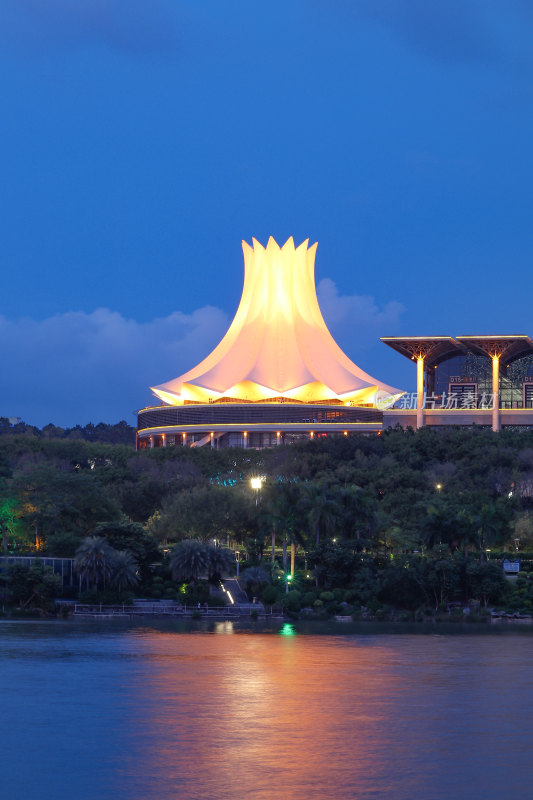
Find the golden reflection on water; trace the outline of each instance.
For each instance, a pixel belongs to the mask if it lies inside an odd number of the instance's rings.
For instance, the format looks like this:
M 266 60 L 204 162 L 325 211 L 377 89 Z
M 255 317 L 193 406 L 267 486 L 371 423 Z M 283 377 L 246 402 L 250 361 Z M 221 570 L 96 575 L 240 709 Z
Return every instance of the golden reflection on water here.
M 151 633 L 150 637 L 137 639 L 137 646 L 145 650 L 152 663 L 132 689 L 137 699 L 137 724 L 142 727 L 142 745 L 133 757 L 141 760 L 146 797 L 237 798 L 302 800 L 312 798 L 378 796 L 365 793 L 379 782 L 382 791 L 389 788 L 389 762 L 400 757 L 405 743 L 388 744 L 387 758 L 383 758 L 383 730 L 392 724 L 391 706 L 394 702 L 396 679 L 386 664 L 393 657 L 386 647 L 360 647 L 339 637 L 295 637 L 287 627 L 280 635 L 218 635 Z M 232 622 L 216 624 L 215 633 L 233 633 Z M 132 734 L 134 752 L 136 737 Z
M 0 626 L 1 739 L 3 795 L 9 800 L 64 800 L 73 796 L 78 800 L 267 800 L 493 800 L 531 797 L 531 741 L 533 737 L 533 674 L 531 660 L 533 629 L 519 635 L 438 635 L 386 634 L 348 634 L 338 625 L 336 635 L 302 635 L 300 626 L 279 627 L 277 634 L 246 633 L 230 623 L 217 625 L 214 633 L 182 633 L 180 624 L 165 624 L 164 632 L 140 626 L 7 622 Z M 38 731 L 40 744 L 28 753 L 28 731 Z

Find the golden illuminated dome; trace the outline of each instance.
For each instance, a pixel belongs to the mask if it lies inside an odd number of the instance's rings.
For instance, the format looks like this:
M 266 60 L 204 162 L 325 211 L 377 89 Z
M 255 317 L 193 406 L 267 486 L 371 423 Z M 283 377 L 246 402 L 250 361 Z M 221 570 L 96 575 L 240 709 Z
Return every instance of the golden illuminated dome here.
M 356 366 L 342 351 L 331 336 L 322 316 L 317 299 L 314 275 L 316 244 L 308 249 L 308 239 L 295 249 L 292 237 L 281 248 L 271 236 L 265 248 L 254 239 L 252 248 L 243 241 L 245 272 L 241 301 L 230 327 L 218 346 L 197 366 L 179 377 L 151 389 L 155 395 L 168 405 L 180 405 L 186 402 L 214 402 L 224 398 L 252 402 L 263 402 L 276 398 L 310 403 L 335 401 L 384 407 L 391 405 L 401 392 L 376 380 Z

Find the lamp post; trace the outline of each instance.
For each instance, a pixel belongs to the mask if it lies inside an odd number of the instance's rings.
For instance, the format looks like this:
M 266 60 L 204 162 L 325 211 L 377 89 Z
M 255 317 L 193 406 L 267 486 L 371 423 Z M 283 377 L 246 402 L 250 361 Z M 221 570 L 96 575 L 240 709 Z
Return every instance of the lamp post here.
M 289 591 L 289 585 L 292 579 L 292 575 L 289 573 L 285 575 L 286 589 L 285 591 L 287 595 Z
M 258 504 L 258 499 L 260 491 L 262 487 L 263 477 L 252 477 L 250 481 L 251 488 L 256 491 L 256 507 Z

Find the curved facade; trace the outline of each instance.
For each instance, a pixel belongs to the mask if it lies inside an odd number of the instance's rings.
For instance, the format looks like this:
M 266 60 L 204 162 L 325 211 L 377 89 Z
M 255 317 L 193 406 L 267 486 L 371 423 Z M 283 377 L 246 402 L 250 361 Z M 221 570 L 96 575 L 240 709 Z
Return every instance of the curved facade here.
M 183 446 L 196 446 L 209 445 L 215 447 L 239 446 L 244 447 L 264 447 L 291 442 L 298 439 L 319 437 L 325 435 L 347 435 L 354 432 L 374 433 L 381 430 L 383 414 L 379 409 L 338 405 L 280 403 L 232 404 L 213 404 L 188 405 L 179 407 L 165 406 L 150 407 L 140 411 L 138 417 L 138 447 Z

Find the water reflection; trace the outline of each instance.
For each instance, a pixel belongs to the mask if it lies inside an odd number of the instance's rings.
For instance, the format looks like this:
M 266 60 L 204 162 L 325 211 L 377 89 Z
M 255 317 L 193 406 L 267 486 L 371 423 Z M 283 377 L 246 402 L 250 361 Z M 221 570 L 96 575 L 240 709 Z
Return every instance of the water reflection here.
M 295 635 L 296 631 L 295 633 L 294 625 L 290 623 L 285 623 L 280 631 L 280 634 L 284 636 L 291 636 Z
M 218 634 L 231 634 L 235 633 L 233 621 L 227 620 L 222 622 L 216 622 L 214 628 L 214 632 Z
M 214 625 L 214 634 L 140 628 L 114 631 L 33 626 L 8 635 L 0 625 L 0 683 L 3 687 L 0 750 L 5 756 L 2 778 L 10 799 L 33 797 L 58 800 L 149 800 L 234 800 L 241 797 L 262 800 L 390 799 L 459 800 L 481 797 L 488 800 L 529 792 L 529 743 L 533 728 L 530 711 L 533 694 L 529 637 L 337 636 L 294 636 L 295 628 L 277 627 L 276 634 L 239 635 L 231 622 Z M 39 730 L 39 748 L 32 748 L 32 761 L 27 760 L 29 730 Z
M 197 798 L 234 798 L 238 796 L 285 799 L 374 796 L 372 786 L 391 788 L 395 769 L 410 747 L 403 737 L 398 743 L 388 735 L 385 749 L 383 737 L 392 721 L 393 707 L 399 693 L 398 678 L 391 669 L 394 653 L 384 644 L 367 648 L 341 639 L 293 638 L 294 628 L 289 625 L 278 639 L 263 635 L 233 638 L 173 637 L 162 633 L 155 644 L 160 657 L 147 680 L 132 685 L 131 690 L 139 699 L 137 712 L 143 716 L 143 745 L 141 753 L 135 753 L 135 762 L 144 761 L 143 773 L 152 773 L 145 790 L 160 798 L 166 784 Z M 419 775 L 412 791 L 418 791 L 423 783 Z M 144 643 L 153 653 L 154 641 Z

